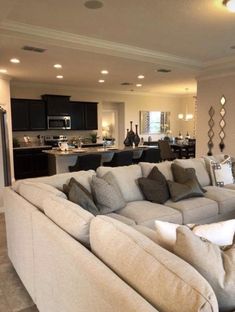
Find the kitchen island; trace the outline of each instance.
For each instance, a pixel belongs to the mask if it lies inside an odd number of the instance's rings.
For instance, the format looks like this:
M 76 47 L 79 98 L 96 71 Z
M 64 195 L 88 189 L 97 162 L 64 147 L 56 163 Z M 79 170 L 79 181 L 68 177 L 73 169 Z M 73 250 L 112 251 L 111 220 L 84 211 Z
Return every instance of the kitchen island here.
M 133 150 L 133 159 L 139 159 L 144 149 L 151 147 L 143 146 L 140 147 L 134 147 L 136 148 L 128 147 L 109 147 L 105 148 L 97 147 L 85 148 L 75 149 L 71 149 L 67 151 L 61 151 L 57 149 L 47 150 L 43 151 L 48 155 L 48 161 L 49 175 L 52 175 L 60 173 L 64 173 L 69 171 L 69 166 L 75 165 L 78 156 L 93 153 L 100 153 L 102 156 L 101 163 L 111 161 L 112 158 L 115 152 L 126 150 Z

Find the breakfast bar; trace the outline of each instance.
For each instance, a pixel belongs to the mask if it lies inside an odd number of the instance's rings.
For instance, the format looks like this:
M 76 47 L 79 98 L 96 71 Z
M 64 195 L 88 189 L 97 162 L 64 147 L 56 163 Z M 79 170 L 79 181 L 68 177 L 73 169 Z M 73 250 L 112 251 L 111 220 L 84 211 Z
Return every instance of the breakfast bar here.
M 139 159 L 144 149 L 152 148 L 150 147 L 142 146 L 140 147 L 111 147 L 106 148 L 100 147 L 82 148 L 78 149 L 74 148 L 67 151 L 62 151 L 58 149 L 46 150 L 42 151 L 48 155 L 48 159 L 49 175 L 52 175 L 60 173 L 64 173 L 69 171 L 68 167 L 73 166 L 76 162 L 78 156 L 93 153 L 100 153 L 102 157 L 101 159 L 101 163 L 110 161 L 112 158 L 115 152 L 130 150 L 134 151 L 133 152 L 133 159 Z M 155 148 L 157 147 L 152 147 Z

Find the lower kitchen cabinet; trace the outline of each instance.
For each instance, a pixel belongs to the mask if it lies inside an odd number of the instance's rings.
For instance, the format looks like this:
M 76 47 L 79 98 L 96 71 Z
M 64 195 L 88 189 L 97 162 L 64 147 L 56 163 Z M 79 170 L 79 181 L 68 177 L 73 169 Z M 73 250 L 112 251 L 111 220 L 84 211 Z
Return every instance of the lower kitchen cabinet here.
M 47 154 L 42 152 L 42 149 L 33 149 L 35 148 L 30 149 L 26 148 L 28 149 L 15 149 L 14 152 L 14 163 L 15 179 L 21 179 L 37 177 L 42 176 L 47 176 L 48 174 L 48 156 Z

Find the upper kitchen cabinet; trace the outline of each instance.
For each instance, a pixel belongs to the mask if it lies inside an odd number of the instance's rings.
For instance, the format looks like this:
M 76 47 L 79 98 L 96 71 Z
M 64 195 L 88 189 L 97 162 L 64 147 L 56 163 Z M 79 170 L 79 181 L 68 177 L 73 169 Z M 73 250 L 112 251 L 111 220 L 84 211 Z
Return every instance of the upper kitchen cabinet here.
M 70 100 L 69 102 L 70 96 L 53 95 L 45 94 L 46 95 L 42 95 L 42 98 L 45 102 L 47 106 L 47 115 L 50 116 L 69 116 L 70 114 Z
M 28 131 L 45 130 L 46 128 L 46 110 L 45 103 L 41 100 L 19 99 L 12 99 L 11 101 L 12 117 L 12 125 L 13 131 Z
M 72 101 L 69 103 L 70 107 L 71 125 L 71 129 L 74 130 L 83 130 L 85 129 L 85 125 L 84 108 L 84 103 L 73 101 Z
M 85 127 L 86 130 L 97 130 L 98 128 L 98 124 L 97 107 L 97 103 L 91 102 L 85 102 L 84 105 Z

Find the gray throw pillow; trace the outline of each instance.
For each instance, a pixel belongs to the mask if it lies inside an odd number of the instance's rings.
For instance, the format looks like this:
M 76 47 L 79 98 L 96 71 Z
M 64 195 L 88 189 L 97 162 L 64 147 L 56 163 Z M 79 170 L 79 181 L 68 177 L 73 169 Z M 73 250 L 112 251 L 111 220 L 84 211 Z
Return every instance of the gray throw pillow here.
M 99 178 L 95 176 L 92 177 L 91 185 L 92 193 L 94 197 L 96 203 L 99 209 L 102 214 L 106 214 L 111 212 L 116 211 L 126 206 L 126 203 L 124 198 L 121 192 L 114 176 L 111 172 L 107 172 L 102 178 Z
M 219 311 L 223 312 L 234 311 L 235 309 L 235 245 L 228 246 L 223 251 L 219 246 L 197 236 L 185 226 L 180 226 L 177 230 L 177 239 L 174 248 L 174 253 L 193 266 L 211 285 L 216 295 L 219 305 Z
M 69 200 L 77 204 L 94 215 L 100 214 L 100 212 L 93 200 L 92 194 L 82 185 L 75 179 L 71 178 L 68 184 L 63 184 L 63 189 Z
M 176 202 L 180 200 L 189 198 L 194 197 L 202 197 L 205 195 L 204 194 L 200 188 L 196 180 L 189 180 L 184 184 L 179 183 L 168 180 L 167 182 L 168 182 L 169 189 L 172 201 Z
M 167 181 L 165 177 L 159 170 L 155 165 L 151 171 L 147 178 L 143 177 L 138 179 L 139 186 L 145 197 L 148 200 L 155 203 L 164 204 L 170 197 Z
M 198 180 L 195 169 L 193 168 L 184 168 L 180 166 L 177 164 L 173 163 L 171 166 L 172 174 L 173 172 L 174 181 L 178 183 L 185 184 L 187 181 L 192 180 L 196 180 L 201 190 L 205 193 L 206 191 L 207 190 L 203 189 Z

